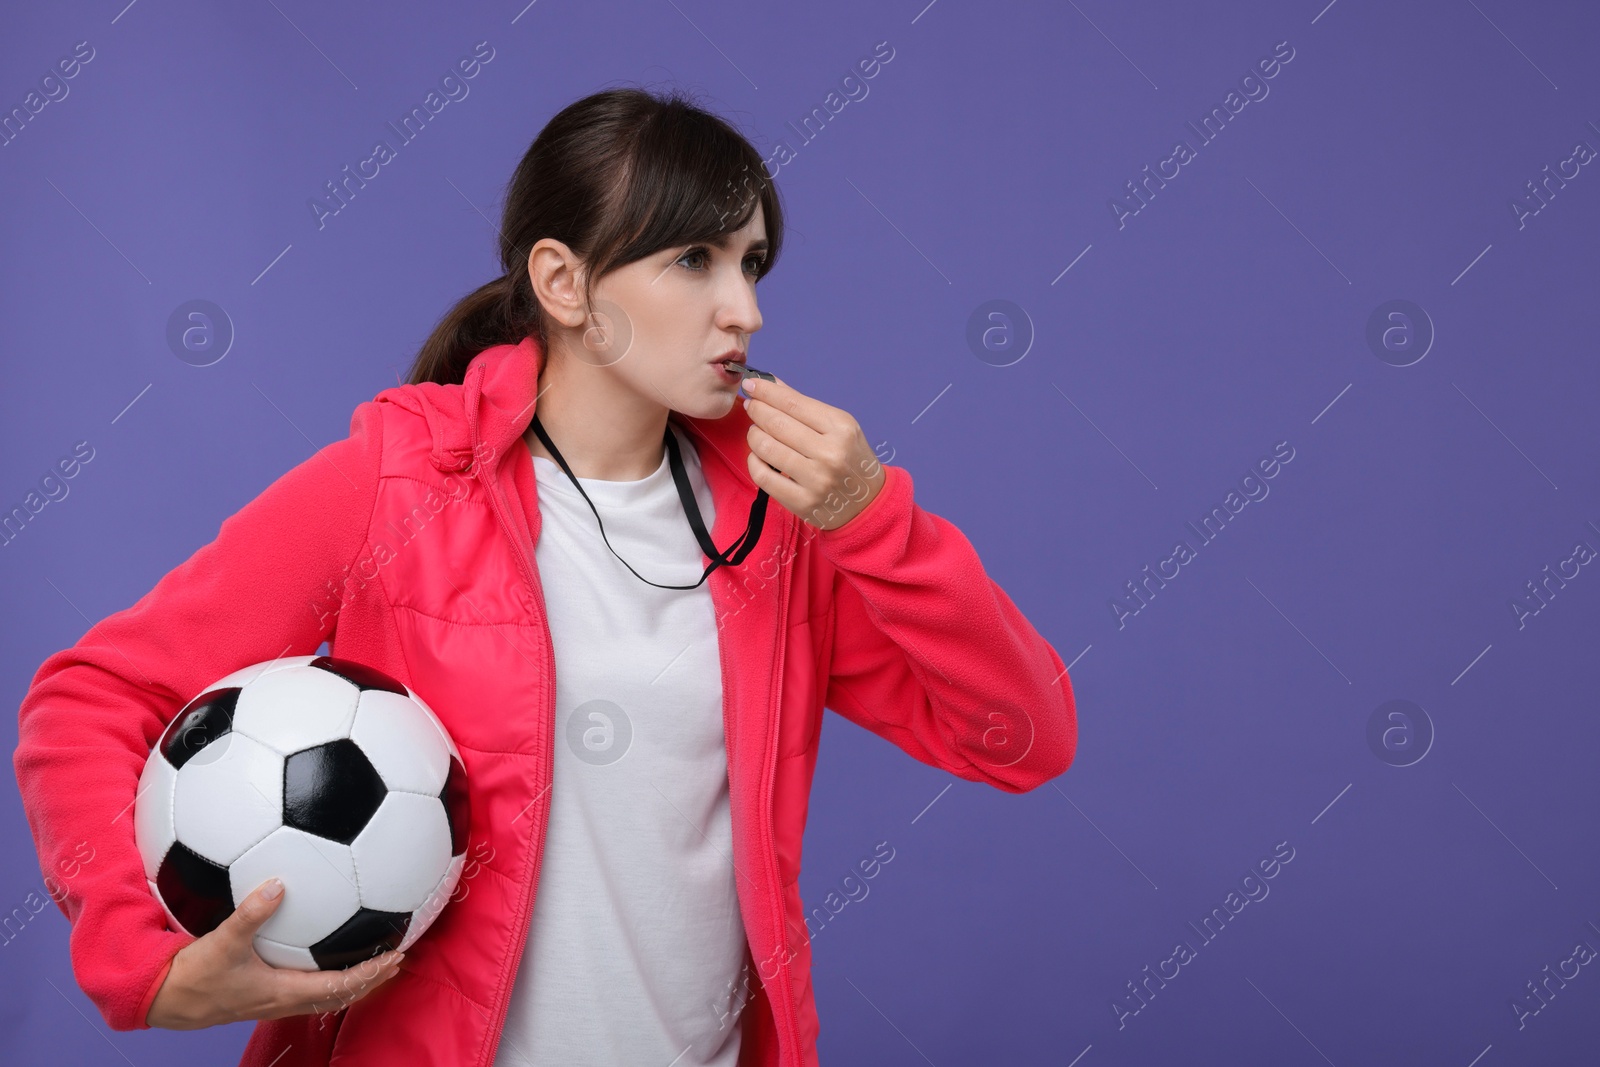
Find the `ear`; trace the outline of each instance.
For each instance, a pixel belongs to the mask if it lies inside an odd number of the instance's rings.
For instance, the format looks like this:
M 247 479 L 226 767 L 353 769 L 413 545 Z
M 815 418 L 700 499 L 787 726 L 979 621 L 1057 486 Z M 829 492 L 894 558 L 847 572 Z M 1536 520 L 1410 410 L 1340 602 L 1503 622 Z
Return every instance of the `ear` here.
M 568 327 L 582 327 L 587 314 L 582 295 L 584 265 L 566 244 L 552 238 L 542 238 L 530 249 L 527 267 L 533 291 L 545 313 Z

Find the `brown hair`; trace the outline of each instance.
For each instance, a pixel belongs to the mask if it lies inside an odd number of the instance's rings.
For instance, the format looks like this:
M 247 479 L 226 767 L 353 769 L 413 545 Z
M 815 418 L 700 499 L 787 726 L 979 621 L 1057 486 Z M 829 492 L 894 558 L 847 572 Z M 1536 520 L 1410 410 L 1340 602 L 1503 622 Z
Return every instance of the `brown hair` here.
M 760 203 L 770 246 L 757 278 L 764 277 L 774 265 L 782 243 L 783 221 L 777 191 L 757 151 L 737 129 L 676 90 L 662 96 L 627 86 L 597 92 L 565 106 L 537 135 L 512 176 L 499 229 L 499 257 L 506 274 L 474 289 L 439 320 L 414 361 L 408 382 L 461 383 L 471 359 L 489 346 L 518 343 L 532 334 L 547 344 L 544 319 L 527 270 L 528 254 L 537 241 L 548 236 L 566 244 L 585 262 L 584 298 L 588 307 L 591 286 L 606 273 L 670 247 L 715 239 L 745 226 Z

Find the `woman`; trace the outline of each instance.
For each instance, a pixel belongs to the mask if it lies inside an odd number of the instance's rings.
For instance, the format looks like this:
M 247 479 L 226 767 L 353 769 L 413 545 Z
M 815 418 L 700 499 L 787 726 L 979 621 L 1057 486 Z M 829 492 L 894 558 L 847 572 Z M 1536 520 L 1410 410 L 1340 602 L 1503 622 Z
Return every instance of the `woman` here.
M 71 921 L 74 974 L 114 1029 L 193 1028 L 256 1018 L 244 1064 L 638 1064 L 799 1065 L 817 1062 L 807 917 L 798 893 L 799 853 L 824 704 L 932 766 L 1017 793 L 1066 770 L 1076 749 L 1075 709 L 1062 660 L 997 586 L 957 528 L 914 504 L 909 473 L 878 462 L 853 418 L 776 380 L 740 379 L 750 337 L 762 326 L 754 290 L 782 246 L 781 206 L 756 150 L 728 124 L 679 97 L 614 88 L 568 105 L 538 135 L 513 176 L 499 236 L 504 276 L 473 291 L 439 325 L 420 352 L 408 383 L 357 406 L 349 435 L 283 475 L 141 599 L 44 662 L 21 706 L 16 767 L 31 828 L 46 870 L 86 839 L 97 849 L 57 901 Z M 185 702 L 222 675 L 266 658 L 312 654 L 326 639 L 333 653 L 396 675 L 429 701 L 462 751 L 471 794 L 471 861 L 451 901 L 400 962 L 392 952 L 341 975 L 273 969 L 252 951 L 251 936 L 294 888 L 257 887 L 218 929 L 199 938 L 169 929 L 145 878 L 128 812 L 145 755 Z

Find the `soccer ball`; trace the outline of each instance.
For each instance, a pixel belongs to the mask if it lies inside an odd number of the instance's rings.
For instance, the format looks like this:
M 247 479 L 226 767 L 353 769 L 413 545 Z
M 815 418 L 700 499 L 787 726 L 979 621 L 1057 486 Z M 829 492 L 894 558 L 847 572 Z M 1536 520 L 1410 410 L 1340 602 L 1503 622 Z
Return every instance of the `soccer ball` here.
M 338 970 L 393 949 L 405 950 L 427 929 L 454 891 L 465 860 L 469 807 L 464 768 L 458 750 L 431 709 L 402 683 L 364 664 L 323 656 L 300 656 L 256 664 L 223 677 L 187 704 L 166 728 L 141 773 L 135 804 L 135 836 L 151 889 L 175 927 L 198 937 L 216 928 L 250 892 L 272 876 L 283 880 L 284 898 L 253 939 L 258 956 L 273 966 L 307 970 Z

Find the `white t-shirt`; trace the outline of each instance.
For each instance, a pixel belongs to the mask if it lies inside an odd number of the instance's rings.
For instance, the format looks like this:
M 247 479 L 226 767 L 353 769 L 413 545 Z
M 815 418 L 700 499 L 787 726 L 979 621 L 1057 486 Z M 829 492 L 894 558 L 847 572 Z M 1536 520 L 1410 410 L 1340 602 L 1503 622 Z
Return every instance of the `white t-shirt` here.
M 639 580 L 605 546 L 594 514 L 556 462 L 534 454 L 542 524 L 536 552 L 555 650 L 556 708 L 551 813 L 528 940 L 517 976 L 494 1067 L 714 1067 L 735 1067 L 739 1049 L 739 1013 L 750 992 L 741 981 L 746 939 L 736 892 L 717 629 L 707 583 L 691 590 L 661 589 Z M 611 546 L 646 579 L 683 586 L 697 581 L 704 567 L 665 454 L 655 473 L 636 481 L 579 480 L 602 517 Z M 673 427 L 708 531 L 714 520 L 713 502 L 691 440 Z

